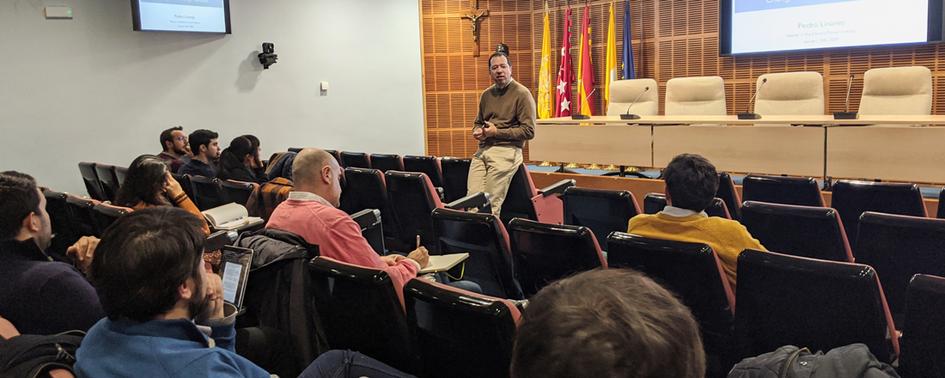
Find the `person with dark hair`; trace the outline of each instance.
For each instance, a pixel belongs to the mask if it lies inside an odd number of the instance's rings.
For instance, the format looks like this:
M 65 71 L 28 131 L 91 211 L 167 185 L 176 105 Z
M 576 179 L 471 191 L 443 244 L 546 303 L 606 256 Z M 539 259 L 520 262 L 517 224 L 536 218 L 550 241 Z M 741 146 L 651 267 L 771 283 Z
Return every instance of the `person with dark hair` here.
M 262 183 L 267 181 L 265 177 L 258 177 L 257 175 L 258 145 L 254 148 L 251 140 L 244 136 L 240 136 L 233 139 L 228 147 L 222 151 L 220 162 L 220 169 L 217 177 L 223 180 L 234 180 L 238 181 Z
M 190 147 L 193 155 L 189 162 L 181 166 L 177 173 L 203 176 L 212 178 L 217 176 L 216 162 L 220 157 L 220 149 L 218 141 L 219 135 L 215 132 L 203 129 L 198 129 L 191 133 L 188 138 Z
M 31 176 L 18 172 L 8 171 L 0 173 L 0 276 L 5 281 L 0 287 L 0 314 L 12 323 L 24 334 L 53 334 L 71 330 L 86 330 L 104 315 L 95 290 L 76 268 L 66 263 L 56 262 L 45 253 L 53 238 L 49 215 L 45 210 L 46 200 Z M 95 249 L 98 239 L 84 237 L 69 249 L 68 253 L 85 256 Z
M 162 207 L 166 206 L 179 207 L 201 219 L 203 229 L 209 234 L 209 227 L 204 220 L 202 213 L 184 191 L 179 183 L 171 174 L 167 166 L 158 158 L 152 155 L 141 155 L 131 162 L 125 180 L 121 186 L 114 202 L 118 205 L 138 210 L 151 207 Z
M 203 260 L 206 238 L 200 228 L 200 220 L 184 210 L 167 207 L 143 209 L 122 217 L 106 230 L 90 268 L 90 276 L 101 297 L 101 302 L 107 317 L 99 321 L 89 330 L 76 354 L 75 370 L 78 377 L 172 376 L 217 377 L 253 377 L 270 378 L 270 373 L 236 352 L 235 307 L 224 303 L 221 277 L 206 270 Z M 331 356 L 341 353 L 340 358 L 317 359 L 299 377 L 355 377 L 347 372 L 383 377 L 403 377 L 407 376 L 379 362 L 355 352 L 333 352 Z
M 641 214 L 630 219 L 627 232 L 646 237 L 687 242 L 706 243 L 716 252 L 732 289 L 735 290 L 737 261 L 738 256 L 744 249 L 765 250 L 759 241 L 753 237 L 743 225 L 736 221 L 715 217 L 708 217 L 704 210 L 711 204 L 719 185 L 718 174 L 714 166 L 702 156 L 694 154 L 682 154 L 675 157 L 663 171 L 667 206 L 657 214 Z
M 187 135 L 183 131 L 182 125 L 163 130 L 160 135 L 160 142 L 162 146 L 162 151 L 158 156 L 171 168 L 172 172 L 176 172 L 190 157 L 190 154 Z
M 270 377 L 269 373 L 235 352 L 235 308 L 228 306 L 229 313 L 225 316 L 221 277 L 205 270 L 203 260 L 205 237 L 200 219 L 183 210 L 169 207 L 141 209 L 120 218 L 104 232 L 91 265 L 90 276 L 99 293 L 107 318 L 101 320 L 90 329 L 77 353 L 76 372 L 79 377 L 102 377 L 146 375 L 161 376 L 245 377 Z
M 613 377 L 654 378 L 658 377 L 701 378 L 705 375 L 705 359 L 698 325 L 689 309 L 670 292 L 641 273 L 625 268 L 587 271 L 553 283 L 545 287 L 529 300 L 516 334 L 510 370 L 513 378 L 536 377 Z
M 250 140 L 252 146 L 253 156 L 253 160 L 252 169 L 257 178 L 264 179 L 262 178 L 268 179 L 269 177 L 265 173 L 265 166 L 262 161 L 260 157 L 261 153 L 261 143 L 258 137 L 251 134 L 247 134 L 242 136 Z
M 479 150 L 473 155 L 468 177 L 467 193 L 485 192 L 490 194 L 491 205 L 494 215 L 499 215 L 512 178 L 523 161 L 522 148 L 525 142 L 533 138 L 536 118 L 536 105 L 530 91 L 523 85 L 512 79 L 512 68 L 506 51 L 497 51 L 491 55 L 488 61 L 489 72 L 494 84 L 485 90 L 480 97 L 478 113 L 471 134 L 478 142 Z

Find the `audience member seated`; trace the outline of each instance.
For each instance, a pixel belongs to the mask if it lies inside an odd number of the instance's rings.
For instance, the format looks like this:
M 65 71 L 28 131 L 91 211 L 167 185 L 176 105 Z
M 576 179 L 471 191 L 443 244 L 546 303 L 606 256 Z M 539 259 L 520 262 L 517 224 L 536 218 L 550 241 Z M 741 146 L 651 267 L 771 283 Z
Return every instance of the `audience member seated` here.
M 218 140 L 218 134 L 212 131 L 203 129 L 198 129 L 189 135 L 189 143 L 193 156 L 189 161 L 181 166 L 177 173 L 182 175 L 184 174 L 204 176 L 213 178 L 217 176 L 217 161 L 220 157 L 220 150 Z
M 104 234 L 91 265 L 90 276 L 100 296 L 107 318 L 101 320 L 90 329 L 77 353 L 76 372 L 79 377 L 108 377 L 145 375 L 160 376 L 215 376 L 270 377 L 269 373 L 235 353 L 235 308 L 229 306 L 229 314 L 225 318 L 221 277 L 206 271 L 203 261 L 205 237 L 200 219 L 181 209 L 162 207 L 140 210 L 120 218 Z
M 247 182 L 266 182 L 266 177 L 257 177 L 257 167 L 258 155 L 253 154 L 259 150 L 253 148 L 252 141 L 244 136 L 240 136 L 233 139 L 228 147 L 222 151 L 220 161 L 219 171 L 217 177 L 222 180 L 233 180 Z
M 765 250 L 758 240 L 752 237 L 745 227 L 736 221 L 715 217 L 708 217 L 704 210 L 711 204 L 719 183 L 718 175 L 714 166 L 702 156 L 693 154 L 682 154 L 675 157 L 663 171 L 666 198 L 668 205 L 658 214 L 641 214 L 630 219 L 627 232 L 645 237 L 708 244 L 717 254 L 732 288 L 735 288 L 738 255 L 745 249 Z
M 264 181 L 268 179 L 268 177 L 265 173 L 265 166 L 260 158 L 261 152 L 261 143 L 259 139 L 255 135 L 249 134 L 241 136 L 250 140 L 252 147 L 252 151 L 254 164 L 252 169 L 257 178 Z
M 160 140 L 162 147 L 162 152 L 157 156 L 168 165 L 172 172 L 177 172 L 183 164 L 189 160 L 191 156 L 188 143 L 188 138 L 181 126 L 177 126 L 164 130 L 160 135 Z
M 52 232 L 49 216 L 45 209 L 47 201 L 37 187 L 34 179 L 30 175 L 10 171 L 0 173 L 0 276 L 5 281 L 0 287 L 0 315 L 9 320 L 24 334 L 52 334 L 73 330 L 86 330 L 104 315 L 95 290 L 76 268 L 61 262 L 55 262 L 44 252 L 51 244 Z M 85 237 L 68 249 L 80 264 L 87 260 L 82 257 L 90 255 L 98 239 Z
M 130 164 L 124 184 L 121 186 L 115 201 L 115 205 L 127 207 L 137 210 L 159 206 L 172 206 L 181 208 L 198 217 L 202 222 L 205 233 L 209 234 L 209 228 L 200 211 L 184 191 L 165 165 L 156 157 L 152 155 L 141 155 Z
M 548 285 L 531 298 L 518 329 L 512 357 L 511 377 L 636 377 L 640 378 L 657 377 L 702 378 L 705 373 L 705 360 L 698 326 L 689 310 L 673 294 L 639 272 L 621 269 L 609 269 L 584 272 Z
M 307 242 L 319 246 L 320 254 L 347 263 L 386 270 L 398 287 L 402 287 L 410 279 L 415 277 L 420 269 L 428 263 L 429 257 L 427 248 L 420 246 L 405 257 L 397 254 L 379 256 L 361 234 L 361 229 L 355 221 L 338 208 L 342 191 L 340 182 L 342 171 L 337 161 L 325 151 L 314 149 L 304 149 L 295 157 L 292 170 L 294 190 L 289 193 L 287 200 L 278 205 L 271 215 L 266 227 L 291 232 L 303 237 Z

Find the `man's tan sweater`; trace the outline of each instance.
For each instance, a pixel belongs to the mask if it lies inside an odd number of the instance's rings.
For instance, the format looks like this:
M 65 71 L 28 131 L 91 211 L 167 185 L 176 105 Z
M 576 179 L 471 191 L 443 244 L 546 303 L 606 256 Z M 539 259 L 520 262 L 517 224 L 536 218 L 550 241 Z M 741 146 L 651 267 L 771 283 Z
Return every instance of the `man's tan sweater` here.
M 536 119 L 536 107 L 535 102 L 530 92 L 527 88 L 516 81 L 511 80 L 505 88 L 498 88 L 494 84 L 485 90 L 480 97 L 478 116 L 474 122 L 474 129 L 485 125 L 486 121 L 493 123 L 497 129 L 496 135 L 479 142 L 479 147 L 492 146 L 510 146 L 523 147 L 526 140 L 534 138 L 534 127 Z

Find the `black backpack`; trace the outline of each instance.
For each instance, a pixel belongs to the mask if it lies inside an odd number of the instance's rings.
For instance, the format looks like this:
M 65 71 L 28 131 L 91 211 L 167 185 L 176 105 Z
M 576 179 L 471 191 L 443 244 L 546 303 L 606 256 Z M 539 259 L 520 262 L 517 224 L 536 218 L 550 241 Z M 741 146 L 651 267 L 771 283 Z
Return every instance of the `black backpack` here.
M 800 348 L 790 345 L 781 347 L 775 351 L 744 359 L 733 367 L 727 378 L 855 378 L 859 377 L 868 378 L 900 378 L 895 370 L 890 366 L 877 360 L 864 344 L 857 343 L 832 349 L 825 354 L 821 352 L 812 353 L 806 348 Z
M 0 377 L 46 377 L 49 371 L 55 369 L 64 369 L 72 372 L 76 351 L 86 333 L 81 331 L 70 331 L 53 335 L 20 335 L 7 339 L 0 339 Z

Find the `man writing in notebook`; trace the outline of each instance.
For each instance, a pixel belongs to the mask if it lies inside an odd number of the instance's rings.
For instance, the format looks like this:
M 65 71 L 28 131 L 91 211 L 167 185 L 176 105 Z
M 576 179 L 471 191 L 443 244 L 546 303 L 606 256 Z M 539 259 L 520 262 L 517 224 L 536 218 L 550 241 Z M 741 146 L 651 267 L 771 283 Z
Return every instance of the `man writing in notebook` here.
M 319 245 L 320 255 L 348 263 L 368 267 L 383 269 L 389 274 L 398 287 L 402 286 L 429 263 L 429 254 L 425 247 L 419 246 L 406 256 L 394 254 L 386 256 L 379 256 L 364 238 L 358 225 L 350 216 L 337 208 L 340 204 L 342 171 L 337 161 L 327 152 L 316 149 L 303 149 L 294 159 L 292 171 L 294 186 L 286 201 L 282 202 L 273 212 L 266 227 L 294 233 L 300 236 L 309 243 Z

